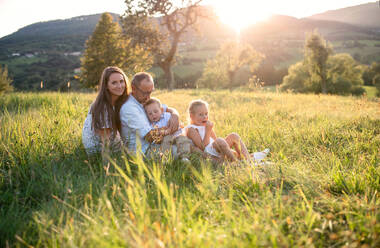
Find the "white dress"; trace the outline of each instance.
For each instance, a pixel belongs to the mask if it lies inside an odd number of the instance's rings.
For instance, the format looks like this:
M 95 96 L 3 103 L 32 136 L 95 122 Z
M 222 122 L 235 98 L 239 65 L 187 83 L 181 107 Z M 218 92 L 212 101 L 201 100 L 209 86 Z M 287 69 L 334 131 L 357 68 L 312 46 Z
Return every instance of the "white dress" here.
M 209 144 L 205 147 L 204 152 L 208 153 L 208 154 L 218 157 L 222 156 L 214 149 L 214 148 L 212 144 L 214 143 L 214 139 L 211 137 L 210 136 L 210 140 Z M 191 127 L 192 128 L 196 129 L 199 133 L 202 140 L 203 142 L 205 135 L 205 126 L 199 126 L 191 124 L 185 127 L 186 130 Z
M 82 132 L 82 142 L 86 151 L 88 155 L 91 155 L 100 152 L 102 148 L 101 139 L 99 135 L 95 133 L 95 131 L 92 126 L 92 122 L 91 105 L 90 108 L 88 112 L 88 114 L 85 120 Z M 112 131 L 111 133 L 110 140 L 110 144 L 111 150 L 115 151 L 120 149 L 121 141 L 120 135 L 118 131 Z M 102 128 L 111 128 L 111 124 L 109 120 L 108 119 L 108 115 L 106 109 L 105 110 L 105 122 Z

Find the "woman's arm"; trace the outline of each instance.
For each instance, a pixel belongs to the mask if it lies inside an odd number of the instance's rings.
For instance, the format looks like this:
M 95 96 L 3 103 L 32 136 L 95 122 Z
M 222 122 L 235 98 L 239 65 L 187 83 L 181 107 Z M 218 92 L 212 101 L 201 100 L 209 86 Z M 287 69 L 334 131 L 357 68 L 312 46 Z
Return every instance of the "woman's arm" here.
M 108 143 L 111 135 L 111 129 L 109 128 L 105 128 L 103 129 L 99 129 L 95 131 L 100 137 L 102 144 Z
M 105 128 L 103 129 L 99 129 L 94 132 L 99 135 L 101 140 L 101 146 L 102 156 L 105 152 L 106 154 L 109 150 L 110 141 L 111 133 L 111 129 L 109 128 Z

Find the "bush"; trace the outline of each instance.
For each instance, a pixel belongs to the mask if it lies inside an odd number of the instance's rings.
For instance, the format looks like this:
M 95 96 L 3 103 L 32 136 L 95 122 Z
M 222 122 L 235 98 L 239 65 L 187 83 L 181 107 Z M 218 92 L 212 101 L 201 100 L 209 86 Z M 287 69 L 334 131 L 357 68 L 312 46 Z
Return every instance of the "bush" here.
M 293 90 L 292 91 L 300 93 L 307 92 L 306 82 L 310 79 L 310 75 L 307 68 L 304 64 L 303 62 L 299 62 L 295 64 L 290 66 L 288 75 L 284 77 L 283 82 L 279 88 L 283 91 Z
M 212 89 L 223 88 L 227 88 L 229 85 L 229 79 L 227 73 L 228 72 L 224 69 L 223 65 L 220 65 L 220 61 L 216 60 L 209 60 L 206 64 L 204 71 L 201 78 L 197 81 L 196 86 L 200 88 L 208 88 Z
M 180 78 L 180 80 L 176 81 L 177 83 L 177 87 L 180 88 L 196 88 L 196 84 L 198 80 L 202 75 L 202 72 L 199 71 L 195 73 L 191 75 L 190 75 Z M 182 83 L 179 83 L 180 82 Z
M 197 81 L 197 86 L 214 89 L 219 88 L 232 88 L 243 84 L 247 84 L 251 72 L 256 70 L 265 56 L 253 49 L 250 45 L 236 42 L 225 42 L 221 47 L 214 58 L 207 61 L 202 77 Z M 247 74 L 247 68 L 249 69 Z
M 377 96 L 380 96 L 380 74 L 377 74 L 373 79 L 373 85 L 376 87 L 377 91 Z
M 345 78 L 341 77 L 343 76 L 338 76 L 335 80 L 331 80 L 328 85 L 328 92 L 334 94 L 346 95 L 350 94 L 352 86 L 351 82 Z
M 355 86 L 357 87 L 353 87 L 351 90 L 351 94 L 354 95 L 358 96 L 362 95 L 366 92 L 364 88 L 359 86 Z
M 333 56 L 330 56 L 327 62 L 326 74 L 327 76 L 326 82 L 327 88 L 327 93 L 331 94 L 346 95 L 352 94 L 355 95 L 360 95 L 365 92 L 364 88 L 360 87 L 363 83 L 362 75 L 363 67 L 357 64 L 349 54 L 337 54 Z M 308 93 L 306 92 L 318 93 L 322 92 L 320 80 L 315 74 L 311 74 L 306 63 L 302 62 L 299 62 L 291 66 L 290 66 L 288 75 L 284 77 L 283 83 L 281 86 L 281 90 L 285 91 L 290 90 L 301 93 Z
M 13 80 L 9 78 L 8 74 L 8 70 L 6 66 L 4 68 L 0 66 L 0 94 L 4 93 L 5 92 L 12 91 L 13 89 L 13 87 L 9 84 L 11 84 Z

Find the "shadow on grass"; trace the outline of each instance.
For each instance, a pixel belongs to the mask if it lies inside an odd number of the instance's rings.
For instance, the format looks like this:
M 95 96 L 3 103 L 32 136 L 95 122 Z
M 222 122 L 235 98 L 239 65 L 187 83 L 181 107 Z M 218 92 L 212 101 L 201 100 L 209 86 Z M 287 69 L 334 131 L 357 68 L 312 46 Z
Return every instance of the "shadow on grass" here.
M 112 165 L 106 166 L 100 155 L 88 158 L 81 145 L 74 148 L 71 153 L 56 158 L 47 156 L 37 161 L 28 161 L 22 164 L 13 165 L 3 160 L 0 173 L 3 179 L 0 183 L 0 246 L 11 245 L 18 242 L 17 239 L 21 239 L 32 246 L 39 242 L 40 228 L 50 228 L 46 224 L 38 224 L 40 216 L 47 216 L 51 224 L 64 225 L 66 218 L 60 219 L 69 211 L 60 200 L 79 209 L 83 207 L 86 196 L 90 195 L 92 202 L 96 204 L 101 196 L 106 194 L 112 199 L 112 184 L 117 183 L 119 179 L 117 171 Z M 202 164 L 198 157 L 193 157 L 191 168 L 178 160 L 157 161 L 149 160 L 144 161 L 147 166 L 151 168 L 154 163 L 160 163 L 162 167 L 163 180 L 168 184 L 186 185 L 186 188 L 195 191 L 194 178 L 191 172 L 192 168 L 199 170 Z M 110 157 L 125 171 L 125 159 L 131 169 L 128 173 L 131 178 L 138 174 L 138 161 L 133 157 L 115 154 Z
M 61 199 L 65 199 L 71 194 L 85 194 L 89 189 L 87 186 L 97 178 L 101 177 L 104 172 L 101 163 L 101 158 L 97 157 L 90 162 L 87 160 L 87 156 L 83 148 L 80 146 L 73 149 L 72 153 L 68 154 L 61 158 L 50 158 L 46 157 L 43 160 L 30 162 L 26 164 L 14 166 L 3 163 L 1 167 L 1 173 L 2 179 L 0 183 L 0 246 L 5 246 L 6 242 L 13 243 L 15 240 L 15 235 L 21 236 L 24 232 L 28 232 L 28 240 L 33 240 L 38 237 L 30 237 L 30 235 L 35 236 L 37 231 L 33 227 L 33 216 L 36 211 L 40 211 L 42 207 L 50 202 L 55 201 L 52 196 L 56 196 Z

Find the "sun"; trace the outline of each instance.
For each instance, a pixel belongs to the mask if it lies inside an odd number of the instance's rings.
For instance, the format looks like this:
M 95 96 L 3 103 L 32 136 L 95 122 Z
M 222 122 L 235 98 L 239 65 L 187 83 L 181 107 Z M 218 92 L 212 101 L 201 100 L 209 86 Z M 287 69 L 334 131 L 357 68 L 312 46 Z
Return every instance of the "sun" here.
M 216 13 L 219 17 L 222 22 L 230 26 L 238 32 L 248 26 L 267 19 L 273 14 L 271 10 L 272 9 L 269 3 L 267 3 L 264 1 L 240 0 L 235 0 L 231 1 L 213 1 L 212 5 L 213 5 Z

